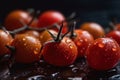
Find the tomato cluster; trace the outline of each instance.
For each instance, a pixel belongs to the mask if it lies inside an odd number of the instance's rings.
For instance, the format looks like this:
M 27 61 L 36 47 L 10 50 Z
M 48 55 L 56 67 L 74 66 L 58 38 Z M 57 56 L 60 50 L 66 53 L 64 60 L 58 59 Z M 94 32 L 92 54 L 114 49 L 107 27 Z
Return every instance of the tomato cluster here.
M 118 31 L 114 31 L 107 34 L 106 35 L 104 30 L 99 24 L 91 22 L 82 24 L 79 29 L 74 28 L 76 27 L 75 22 L 72 22 L 75 24 L 68 28 L 67 24 L 70 24 L 66 20 L 62 13 L 61 13 L 57 11 L 46 11 L 39 15 L 38 20 L 34 20 L 32 15 L 28 14 L 30 13 L 25 11 L 19 10 L 11 12 L 7 17 L 6 17 L 4 25 L 6 29 L 7 30 L 0 30 L 0 56 L 5 55 L 9 53 L 10 56 L 12 53 L 15 58 L 15 61 L 19 63 L 32 63 L 40 60 L 42 56 L 45 61 L 49 64 L 56 66 L 67 66 L 75 62 L 76 59 L 80 59 L 80 57 L 85 57 L 89 66 L 94 69 L 99 70 L 107 70 L 112 68 L 116 66 L 120 58 L 120 46 L 119 48 L 120 40 L 119 42 L 120 36 L 120 32 Z M 5 46 L 11 46 L 15 48 L 14 52 L 9 48 Z M 10 35 L 12 31 L 18 33 L 13 36 Z M 58 28 L 54 28 L 55 25 Z M 19 31 L 21 32 L 16 32 Z

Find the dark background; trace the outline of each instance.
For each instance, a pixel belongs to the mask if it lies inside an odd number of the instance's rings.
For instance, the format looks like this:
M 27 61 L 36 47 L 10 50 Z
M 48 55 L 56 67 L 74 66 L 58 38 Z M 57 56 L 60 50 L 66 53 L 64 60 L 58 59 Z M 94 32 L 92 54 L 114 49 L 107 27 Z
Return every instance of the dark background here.
M 102 25 L 103 25 L 103 27 L 107 26 L 109 21 L 110 21 L 111 16 L 112 17 L 117 17 L 119 23 L 120 13 L 120 0 L 0 0 L 0 19 L 1 23 L 3 22 L 6 15 L 11 11 L 17 9 L 26 9 L 24 10 L 31 8 L 35 9 L 36 10 L 41 10 L 41 12 L 47 10 L 52 9 L 61 11 L 65 16 L 67 16 L 73 12 L 76 12 L 77 14 L 77 19 L 78 17 L 81 21 L 81 23 L 87 21 L 92 21 L 97 22 Z

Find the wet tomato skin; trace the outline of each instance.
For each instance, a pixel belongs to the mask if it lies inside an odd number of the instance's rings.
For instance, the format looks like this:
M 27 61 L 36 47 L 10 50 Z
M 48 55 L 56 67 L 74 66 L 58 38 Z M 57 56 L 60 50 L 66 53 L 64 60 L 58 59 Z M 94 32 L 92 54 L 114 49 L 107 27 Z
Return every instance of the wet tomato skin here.
M 74 43 L 73 41 L 68 38 L 62 38 L 64 39 L 59 42 L 47 42 L 47 44 L 43 47 L 42 52 L 43 57 L 45 60 L 47 62 L 52 65 L 61 67 L 70 65 L 71 64 L 76 60 L 77 54 L 77 48 L 75 44 Z
M 107 34 L 106 33 L 106 37 L 109 37 L 117 41 L 117 42 L 120 46 L 120 31 L 114 30 L 112 31 Z
M 28 30 L 23 33 L 30 36 L 32 36 L 39 39 L 39 32 L 38 32 L 34 30 Z
M 117 42 L 114 40 L 110 38 L 99 38 L 97 39 L 88 47 L 87 52 L 86 58 L 88 63 L 90 67 L 96 70 L 108 70 L 114 68 L 117 64 L 120 59 L 120 48 Z
M 13 40 L 12 36 L 7 32 L 6 32 L 2 30 L 0 30 L 0 56 L 3 55 L 11 53 L 10 52 L 10 51 L 6 46 L 6 45 L 10 45 Z
M 18 34 L 17 36 L 16 34 L 14 41 L 13 39 L 12 46 L 16 47 L 15 48 L 15 61 L 19 63 L 32 63 L 36 61 L 39 61 L 40 57 L 40 54 L 41 44 L 39 40 L 32 36 L 30 36 L 22 34 Z
M 86 53 L 86 51 L 88 47 L 94 40 L 93 36 L 88 32 L 84 30 L 76 29 L 75 32 L 76 36 L 73 38 L 72 39 L 75 44 L 76 44 L 78 51 L 78 59 L 80 57 L 84 57 Z

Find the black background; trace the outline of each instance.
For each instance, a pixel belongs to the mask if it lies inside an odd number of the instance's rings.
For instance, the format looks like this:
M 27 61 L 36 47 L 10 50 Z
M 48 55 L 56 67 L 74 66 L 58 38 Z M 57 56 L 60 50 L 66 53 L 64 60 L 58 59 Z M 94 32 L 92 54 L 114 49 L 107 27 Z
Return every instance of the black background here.
M 119 22 L 120 14 L 120 0 L 0 0 L 0 21 L 3 22 L 6 15 L 11 11 L 17 9 L 25 9 L 25 10 L 30 8 L 34 8 L 32 9 L 43 11 L 52 9 L 54 10 L 58 10 L 62 12 L 65 16 L 67 16 L 73 12 L 76 12 L 77 14 L 77 18 L 80 18 L 81 20 L 81 22 L 90 21 L 98 22 L 99 23 L 105 27 L 105 25 L 106 27 L 109 21 L 110 21 L 110 17 L 117 17 Z

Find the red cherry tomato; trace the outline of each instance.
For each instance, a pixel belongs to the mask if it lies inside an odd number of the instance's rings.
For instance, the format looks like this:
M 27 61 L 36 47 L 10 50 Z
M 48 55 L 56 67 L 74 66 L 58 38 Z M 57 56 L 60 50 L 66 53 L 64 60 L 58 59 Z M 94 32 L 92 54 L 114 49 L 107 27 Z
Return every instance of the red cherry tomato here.
M 60 66 L 60 67 L 69 65 L 73 63 L 76 59 L 77 55 L 77 48 L 73 41 L 71 39 L 67 38 L 64 37 L 60 42 L 53 42 L 55 41 L 52 42 L 50 41 L 46 43 L 42 50 L 42 54 L 44 59 L 45 59 L 45 61 L 52 65 L 56 66 Z
M 94 40 L 93 36 L 89 33 L 87 31 L 81 30 L 80 29 L 78 30 L 73 31 L 75 32 L 76 36 L 72 38 L 72 39 L 76 45 L 78 49 L 78 57 L 82 57 L 85 56 L 86 52 L 86 51 L 88 47 Z
M 5 24 L 6 29 L 11 30 L 17 29 L 18 28 L 23 27 L 23 24 L 20 22 L 22 21 L 26 24 L 28 24 L 32 18 L 29 14 L 28 12 L 20 10 L 16 10 L 14 11 L 13 11 L 10 13 L 8 15 L 5 19 L 4 26 Z
M 117 42 L 120 46 L 120 31 L 113 31 L 109 32 L 107 35 L 106 33 L 106 37 L 109 37 L 117 41 Z
M 26 34 L 30 36 L 32 36 L 39 39 L 39 32 L 38 32 L 34 30 L 28 30 L 23 33 Z
M 10 53 L 9 49 L 5 47 L 7 46 L 5 45 L 10 45 L 13 39 L 9 33 L 2 30 L 0 30 L 0 56 L 3 55 Z
M 22 34 L 19 34 L 15 36 L 15 38 L 12 43 L 12 46 L 14 46 L 16 50 L 15 54 L 15 58 L 16 62 L 21 63 L 31 63 L 35 61 L 39 61 L 40 57 L 40 53 L 41 45 L 40 41 L 36 38 L 35 37 Z
M 120 48 L 117 42 L 114 40 L 110 38 L 99 38 L 95 40 L 88 48 L 86 57 L 87 59 L 87 61 L 90 67 L 94 68 L 92 69 L 101 70 L 108 70 L 115 67 L 118 62 L 120 59 Z
M 105 32 L 101 25 L 98 24 L 93 22 L 85 22 L 87 23 L 83 23 L 80 27 L 82 29 L 87 31 L 91 34 L 93 35 L 94 39 L 102 37 L 105 35 Z
M 52 25 L 56 23 L 62 23 L 60 22 L 65 21 L 65 18 L 63 14 L 57 11 L 46 11 L 40 15 L 39 18 L 38 23 L 38 27 L 41 27 L 39 28 L 43 27 L 47 27 Z M 67 30 L 67 23 L 64 23 L 63 32 L 64 34 Z M 56 29 L 55 28 L 55 30 L 56 30 Z M 57 31 L 58 31 L 58 30 L 57 29 Z

